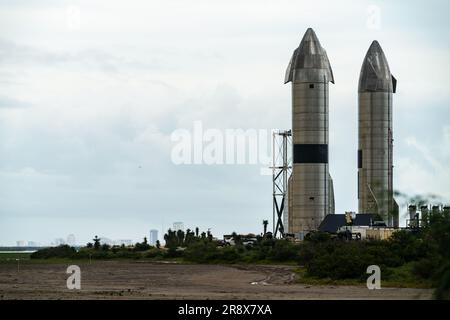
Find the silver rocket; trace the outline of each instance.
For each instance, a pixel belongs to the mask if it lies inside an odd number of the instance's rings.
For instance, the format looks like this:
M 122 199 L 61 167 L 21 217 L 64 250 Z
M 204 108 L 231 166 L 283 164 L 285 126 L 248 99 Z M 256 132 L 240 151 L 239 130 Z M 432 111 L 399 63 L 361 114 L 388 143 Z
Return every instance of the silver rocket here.
M 391 74 L 384 52 L 377 41 L 373 41 L 365 57 L 360 74 L 358 92 L 358 120 L 359 124 L 358 135 L 359 139 L 358 146 L 358 201 L 359 213 L 378 213 L 388 226 L 398 226 L 398 206 L 393 196 L 393 155 L 392 112 L 392 97 L 396 90 L 397 81 Z
M 316 230 L 326 215 L 334 212 L 334 199 L 333 186 L 328 167 L 329 117 L 328 99 L 329 93 L 328 86 L 329 82 L 334 83 L 333 73 L 326 52 L 322 47 L 314 31 L 310 27 L 306 32 L 298 48 L 294 51 L 285 75 L 285 83 L 292 82 L 292 122 L 293 164 L 292 175 L 289 180 L 288 195 L 288 233 L 306 232 Z

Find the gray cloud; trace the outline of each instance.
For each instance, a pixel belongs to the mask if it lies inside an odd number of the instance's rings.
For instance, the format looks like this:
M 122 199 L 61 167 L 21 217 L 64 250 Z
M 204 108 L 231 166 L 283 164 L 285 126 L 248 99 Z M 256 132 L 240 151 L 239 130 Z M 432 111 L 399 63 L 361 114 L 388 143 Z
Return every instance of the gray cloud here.
M 8 64 L 19 65 L 22 67 L 35 66 L 42 67 L 46 66 L 63 67 L 67 68 L 73 65 L 88 70 L 94 68 L 106 73 L 117 73 L 123 70 L 131 69 L 146 70 L 151 70 L 156 69 L 160 66 L 161 62 L 151 57 L 146 61 L 141 61 L 131 58 L 123 56 L 111 54 L 111 53 L 96 49 L 88 49 L 77 51 L 65 51 L 59 52 L 27 45 L 20 44 L 15 42 L 0 38 L 0 64 Z
M 13 108 L 11 109 L 20 108 L 26 108 L 31 106 L 31 103 L 24 101 L 16 99 L 3 96 L 0 96 L 0 108 Z

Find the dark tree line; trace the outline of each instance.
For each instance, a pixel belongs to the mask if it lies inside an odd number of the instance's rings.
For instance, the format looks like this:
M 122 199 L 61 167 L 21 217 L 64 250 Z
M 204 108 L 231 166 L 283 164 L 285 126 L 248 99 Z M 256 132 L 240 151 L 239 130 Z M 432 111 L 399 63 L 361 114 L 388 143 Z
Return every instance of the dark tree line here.
M 169 249 L 175 249 L 178 247 L 186 247 L 197 241 L 202 240 L 213 241 L 213 237 L 212 233 L 208 230 L 207 232 L 202 232 L 200 235 L 199 227 L 195 227 L 195 232 L 188 228 L 185 233 L 183 230 L 178 230 L 176 231 L 169 229 L 165 235 L 164 234 L 165 246 Z

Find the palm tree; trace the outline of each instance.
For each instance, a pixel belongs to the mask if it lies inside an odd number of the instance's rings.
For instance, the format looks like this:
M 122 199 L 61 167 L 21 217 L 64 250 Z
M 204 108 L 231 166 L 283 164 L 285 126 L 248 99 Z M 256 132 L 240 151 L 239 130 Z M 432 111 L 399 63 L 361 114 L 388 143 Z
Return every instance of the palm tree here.
M 184 241 L 185 245 L 186 246 L 192 242 L 192 239 L 194 235 L 194 231 L 193 233 L 190 229 L 187 229 L 186 232 Z
M 211 232 L 208 228 L 207 235 L 207 237 L 209 241 L 212 241 L 213 237 Z
M 97 234 L 93 240 L 94 242 L 94 249 L 98 250 L 100 247 L 100 238 L 98 238 Z
M 265 236 L 267 231 L 268 221 L 269 220 L 263 220 L 263 224 L 264 230 L 263 236 Z
M 184 238 L 185 235 L 183 231 L 182 230 L 178 230 L 176 234 L 177 239 L 178 243 L 179 246 L 183 246 Z

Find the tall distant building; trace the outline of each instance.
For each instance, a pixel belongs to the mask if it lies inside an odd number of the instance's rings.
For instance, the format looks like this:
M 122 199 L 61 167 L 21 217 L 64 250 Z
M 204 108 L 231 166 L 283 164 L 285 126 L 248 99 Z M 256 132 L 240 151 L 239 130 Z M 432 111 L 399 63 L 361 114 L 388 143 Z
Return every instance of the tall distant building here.
M 158 230 L 154 229 L 152 229 L 151 231 L 150 229 L 149 236 L 149 244 L 153 246 L 155 246 L 158 239 Z
M 183 222 L 174 222 L 173 225 L 173 231 L 177 231 L 179 230 L 184 231 L 184 226 Z
M 27 246 L 27 241 L 23 240 L 20 240 L 16 241 L 17 248 L 18 247 L 23 247 Z
M 66 245 L 67 243 L 70 246 L 75 246 L 76 243 L 76 239 L 74 234 L 69 234 L 67 237 Z

